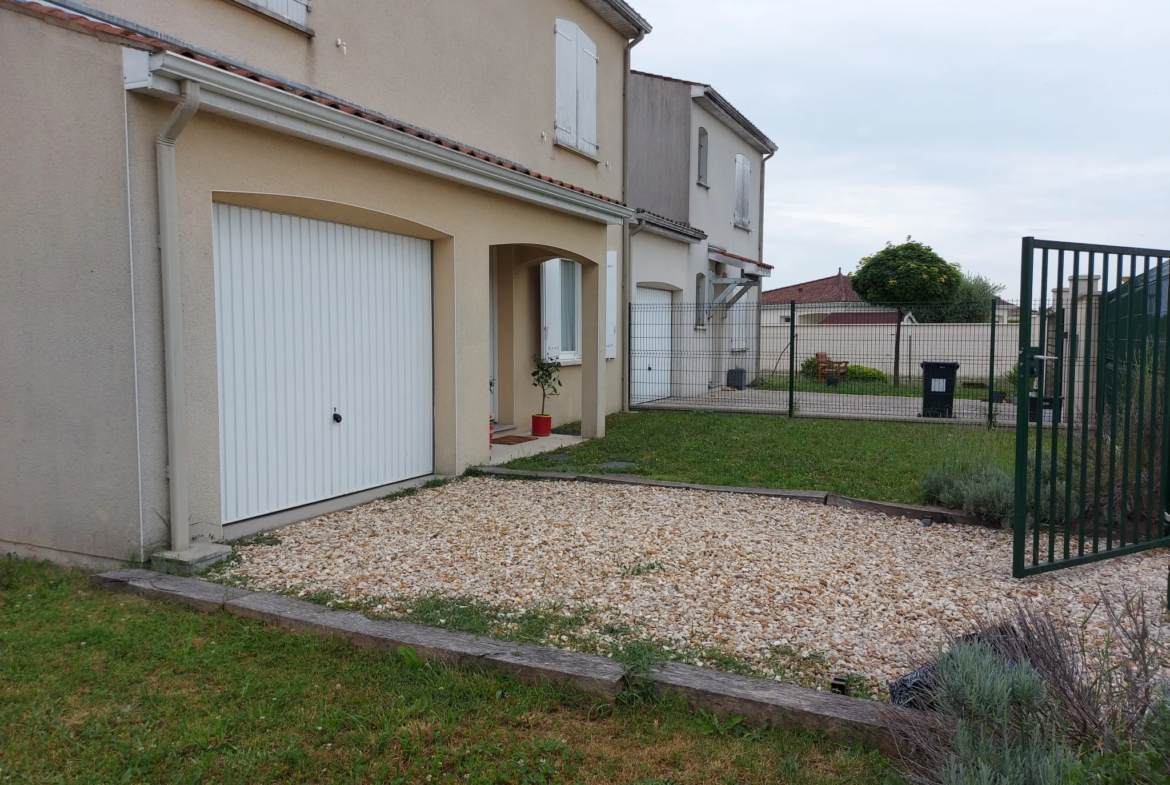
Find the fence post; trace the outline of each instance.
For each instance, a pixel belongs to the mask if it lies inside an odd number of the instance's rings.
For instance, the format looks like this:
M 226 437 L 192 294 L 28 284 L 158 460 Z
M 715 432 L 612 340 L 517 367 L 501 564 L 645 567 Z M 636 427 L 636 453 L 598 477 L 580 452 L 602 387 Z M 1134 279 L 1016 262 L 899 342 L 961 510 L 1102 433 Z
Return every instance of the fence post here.
M 988 429 L 994 428 L 996 420 L 995 412 L 995 344 L 998 299 L 993 297 L 991 301 L 991 317 L 989 357 L 988 396 Z
M 900 305 L 897 310 L 897 319 L 895 329 L 894 363 L 893 384 L 894 387 L 900 387 L 900 342 L 903 313 L 902 308 Z
M 789 352 L 790 356 L 789 381 L 788 418 L 794 417 L 794 404 L 795 382 L 796 365 L 795 356 L 795 347 L 796 331 L 795 333 L 796 303 L 794 299 L 790 301 L 790 333 Z

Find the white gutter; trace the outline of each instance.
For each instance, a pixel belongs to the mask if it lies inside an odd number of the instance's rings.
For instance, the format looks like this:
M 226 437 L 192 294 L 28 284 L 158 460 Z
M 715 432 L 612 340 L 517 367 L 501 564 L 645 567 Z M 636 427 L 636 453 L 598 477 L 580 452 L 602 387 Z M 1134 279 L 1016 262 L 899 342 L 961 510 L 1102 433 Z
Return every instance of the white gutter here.
M 179 245 L 179 213 L 176 168 L 176 140 L 199 109 L 201 101 L 201 89 L 198 83 L 184 80 L 181 85 L 181 99 L 159 133 L 156 142 L 159 211 L 160 249 L 163 295 L 165 377 L 167 412 L 171 550 L 185 551 L 190 547 L 187 459 L 187 437 L 184 378 L 181 277 Z
M 629 411 L 629 388 L 631 381 L 628 377 L 630 344 L 628 335 L 630 306 L 632 299 L 632 238 L 640 229 L 632 229 L 628 215 L 623 222 L 623 269 L 621 298 L 622 312 L 619 316 L 625 323 L 622 331 L 624 351 L 619 351 L 619 359 L 624 360 L 621 364 L 621 385 L 622 411 Z M 630 130 L 629 125 L 630 100 L 629 95 L 632 49 L 645 38 L 646 30 L 639 30 L 636 37 L 628 41 L 624 49 L 623 64 L 623 137 L 622 160 L 622 201 L 628 204 Z
M 125 90 L 174 101 L 180 94 L 179 84 L 185 80 L 202 86 L 202 110 L 379 160 L 600 223 L 616 225 L 633 215 L 634 210 L 565 188 L 364 119 L 171 52 L 152 53 L 123 48 Z

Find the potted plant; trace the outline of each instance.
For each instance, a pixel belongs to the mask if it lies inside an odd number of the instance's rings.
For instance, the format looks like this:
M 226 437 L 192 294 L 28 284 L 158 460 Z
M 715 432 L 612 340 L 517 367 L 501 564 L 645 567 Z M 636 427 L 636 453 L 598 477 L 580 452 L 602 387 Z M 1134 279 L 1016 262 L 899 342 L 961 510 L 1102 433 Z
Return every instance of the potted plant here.
M 532 373 L 533 385 L 541 390 L 542 396 L 542 406 L 541 413 L 532 415 L 532 435 L 540 437 L 551 435 L 551 416 L 545 413 L 547 397 L 559 395 L 561 383 L 559 379 L 560 363 L 557 361 L 534 356 L 535 369 Z

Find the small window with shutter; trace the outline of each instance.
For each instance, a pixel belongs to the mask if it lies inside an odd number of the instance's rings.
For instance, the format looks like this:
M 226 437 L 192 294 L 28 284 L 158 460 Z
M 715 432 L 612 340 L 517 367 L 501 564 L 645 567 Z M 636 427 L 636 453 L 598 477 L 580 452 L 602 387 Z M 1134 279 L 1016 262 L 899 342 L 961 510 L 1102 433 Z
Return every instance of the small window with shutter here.
M 267 16 L 281 22 L 285 22 L 303 32 L 308 32 L 308 14 L 311 9 L 311 0 L 234 0 L 232 1 L 262 15 Z
M 735 192 L 734 225 L 739 228 L 750 229 L 750 194 L 751 166 L 746 156 L 737 153 L 735 161 Z
M 577 150 L 595 159 L 598 153 L 597 110 L 597 66 L 599 61 L 596 44 L 574 22 L 557 18 L 555 25 L 556 94 L 555 140 L 558 144 Z
M 698 140 L 697 157 L 698 161 L 697 182 L 701 185 L 707 185 L 708 159 L 708 133 L 705 128 L 700 127 L 698 133 Z

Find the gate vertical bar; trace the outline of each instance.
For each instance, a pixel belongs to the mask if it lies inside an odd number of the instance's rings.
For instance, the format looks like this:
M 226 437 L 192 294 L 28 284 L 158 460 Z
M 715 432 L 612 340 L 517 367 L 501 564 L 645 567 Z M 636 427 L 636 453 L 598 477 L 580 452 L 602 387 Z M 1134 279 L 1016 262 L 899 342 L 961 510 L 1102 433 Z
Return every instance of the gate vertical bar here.
M 1117 384 L 1119 367 L 1121 363 L 1118 356 L 1120 315 L 1121 311 L 1121 296 L 1124 290 L 1122 279 L 1124 271 L 1124 255 L 1119 253 L 1117 257 L 1117 265 L 1115 279 L 1115 294 L 1113 306 L 1113 367 L 1110 376 L 1112 383 L 1109 397 L 1110 415 L 1109 470 L 1107 490 L 1108 496 L 1106 531 L 1109 545 L 1111 548 L 1115 515 L 1116 445 L 1117 408 L 1118 393 Z M 1099 552 L 1099 527 L 1094 527 L 1093 553 Z
M 1039 535 L 1042 519 L 1041 512 L 1044 506 L 1042 492 L 1043 442 L 1043 401 L 1046 385 L 1046 360 L 1037 360 L 1036 422 L 1035 461 L 1033 472 L 1034 496 L 1034 507 L 1032 561 L 1033 567 L 1039 563 Z M 1040 289 L 1037 307 L 1039 316 L 1038 324 L 1040 356 L 1046 356 L 1048 349 L 1047 299 L 1049 248 L 1043 248 L 1041 252 L 1041 262 Z M 1029 400 L 1029 412 L 1031 409 L 1031 400 Z
M 1017 373 L 1016 440 L 1013 569 L 1014 578 L 1022 578 L 1025 574 L 1025 533 L 1027 521 L 1028 408 L 1026 404 L 1030 370 L 1031 338 L 1032 283 L 1034 248 L 1034 237 L 1024 237 L 1022 243 L 1018 369 Z
M 1150 408 L 1150 446 L 1148 460 L 1148 496 L 1147 503 L 1146 536 L 1147 541 L 1153 538 L 1153 519 L 1161 519 L 1163 512 L 1161 504 L 1155 505 L 1155 454 L 1159 435 L 1157 431 L 1159 408 L 1158 396 L 1163 270 L 1162 260 L 1158 258 L 1156 264 L 1156 274 L 1151 354 L 1153 365 L 1151 379 Z M 1166 411 L 1162 408 L 1162 418 Z
M 1065 469 L 1065 507 L 1063 523 L 1064 549 L 1066 555 L 1069 549 L 1070 529 L 1073 518 L 1072 500 L 1075 494 L 1073 482 L 1073 464 L 1076 418 L 1075 414 L 1077 361 L 1079 356 L 1078 332 L 1080 263 L 1080 252 L 1073 252 L 1071 284 L 1069 306 L 1065 310 L 1066 314 L 1071 312 L 1068 332 L 1069 338 L 1068 380 L 1066 388 L 1068 392 L 1068 406 L 1062 405 L 1064 415 L 1067 419 Z
M 996 423 L 995 396 L 995 348 L 996 326 L 998 307 L 998 299 L 993 297 L 991 301 L 988 382 L 988 429 L 994 428 Z
M 1096 304 L 1101 301 L 1101 296 L 1097 294 L 1094 282 L 1094 268 L 1095 252 L 1089 252 L 1087 275 L 1086 325 L 1084 340 L 1084 360 L 1082 418 L 1079 520 L 1079 537 L 1082 542 L 1088 512 L 1087 503 L 1087 494 L 1088 474 L 1087 470 L 1090 414 L 1090 386 L 1097 384 L 1097 378 L 1091 374 L 1094 353 L 1089 348 L 1094 345 L 1093 318 Z M 1069 559 L 1069 548 L 1066 542 L 1064 559 Z M 1099 338 L 1096 355 L 1100 355 Z M 1097 431 L 1101 429 L 1097 420 Z M 1077 265 L 1079 271 L 1079 251 Z
M 794 299 L 790 301 L 790 335 L 789 352 L 790 356 L 789 371 L 788 412 L 788 418 L 794 417 L 795 375 L 796 370 L 795 351 L 795 346 L 796 334 L 795 330 L 796 320 L 796 303 Z
M 1098 376 L 1097 387 L 1098 399 L 1094 408 L 1097 419 L 1094 465 L 1094 491 L 1093 495 L 1094 515 L 1093 531 L 1099 530 L 1102 518 L 1101 491 L 1102 460 L 1105 411 L 1107 386 L 1106 351 L 1110 334 L 1109 320 L 1111 311 L 1110 300 L 1108 293 L 1109 267 L 1109 253 L 1104 253 L 1102 257 L 1102 279 L 1101 312 L 1098 331 Z M 1085 556 L 1085 530 L 1081 529 L 1078 556 Z
M 1056 312 L 1055 317 L 1054 342 L 1055 362 L 1053 369 L 1053 382 L 1052 413 L 1050 435 L 1050 481 L 1048 533 L 1048 562 L 1054 559 L 1058 502 L 1056 497 L 1058 466 L 1058 439 L 1060 431 L 1058 412 L 1063 415 L 1062 401 L 1063 393 L 1065 308 L 1064 303 L 1064 265 L 1065 251 L 1061 250 L 1058 254 L 1056 280 L 1058 284 L 1054 294 Z
M 1121 505 L 1119 517 L 1117 522 L 1121 540 L 1120 547 L 1125 547 L 1129 510 L 1129 478 L 1132 419 L 1133 340 L 1134 304 L 1136 297 L 1136 254 L 1130 254 L 1130 274 L 1128 284 L 1126 319 L 1126 326 L 1124 336 L 1126 356 L 1125 365 L 1125 401 L 1122 446 Z M 1106 545 L 1106 550 L 1112 550 L 1113 546 L 1112 537 Z
M 1137 443 L 1134 472 L 1135 480 L 1134 497 L 1133 532 L 1132 541 L 1136 543 L 1140 540 L 1140 511 L 1142 507 L 1142 481 L 1143 459 L 1145 453 L 1144 446 L 1147 436 L 1145 428 L 1146 377 L 1148 350 L 1148 326 L 1149 256 L 1146 254 L 1142 279 L 1141 316 L 1140 326 L 1137 332 L 1140 343 L 1140 349 L 1136 439 Z
M 1168 484 L 1170 484 L 1170 315 L 1166 320 L 1166 332 L 1163 365 L 1167 378 L 1164 384 L 1162 417 L 1161 466 L 1159 471 L 1160 485 L 1160 498 L 1158 510 L 1159 514 L 1158 529 L 1160 537 L 1167 535 L 1167 525 L 1165 517 L 1168 501 Z M 1168 578 L 1168 605 L 1170 605 L 1170 578 Z M 1165 259 L 1160 258 L 1159 263 L 1160 270 L 1165 266 Z M 1167 298 L 1167 305 L 1170 306 L 1170 294 Z

